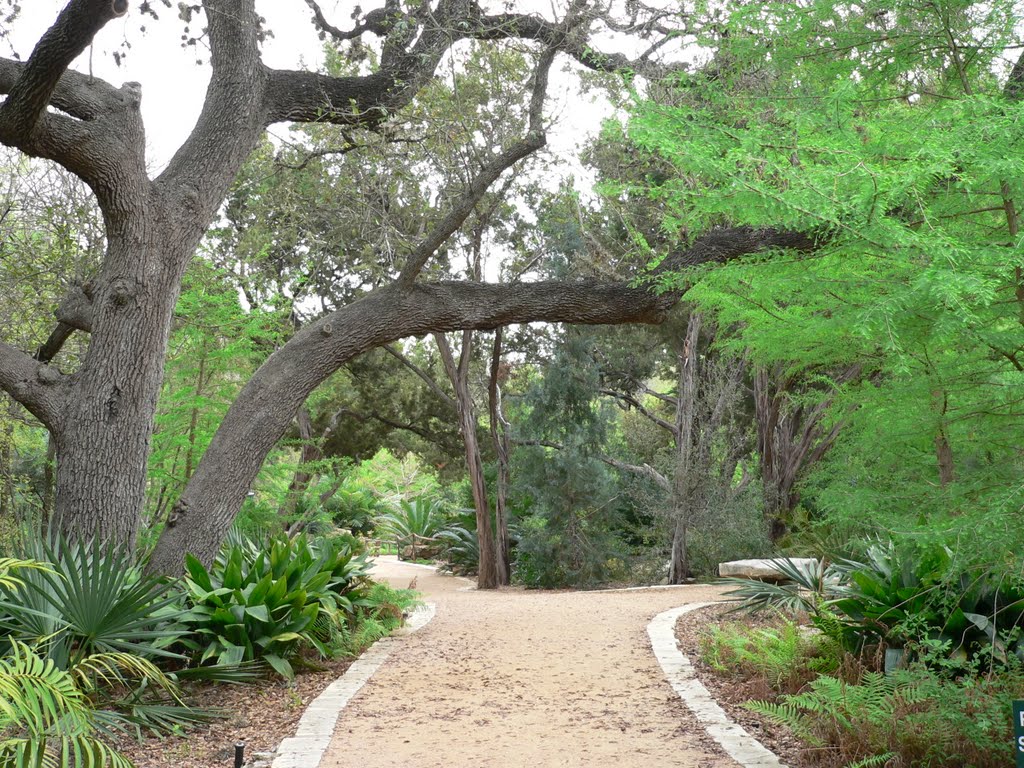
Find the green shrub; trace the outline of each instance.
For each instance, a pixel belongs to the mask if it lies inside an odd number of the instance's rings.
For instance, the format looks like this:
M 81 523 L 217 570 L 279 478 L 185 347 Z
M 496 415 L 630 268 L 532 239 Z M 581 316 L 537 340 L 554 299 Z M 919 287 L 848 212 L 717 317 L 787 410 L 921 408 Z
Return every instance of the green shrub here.
M 171 649 L 189 633 L 176 619 L 182 598 L 174 583 L 144 575 L 141 566 L 123 550 L 102 548 L 96 542 L 71 544 L 61 539 L 50 542 L 35 541 L 24 547 L 42 567 L 21 573 L 15 585 L 0 580 L 0 647 L 10 652 L 19 645 L 74 679 L 78 688 L 88 694 L 90 704 L 103 728 L 130 728 L 164 734 L 181 725 L 209 720 L 214 713 L 185 706 L 177 693 L 178 680 L 202 676 L 181 667 L 187 658 Z M 203 675 L 238 680 L 249 678 L 245 671 L 216 669 Z
M 833 672 L 839 668 L 843 656 L 841 646 L 823 633 L 809 633 L 795 623 L 780 617 L 777 626 L 754 628 L 738 623 L 729 623 L 712 627 L 701 643 L 701 659 L 718 672 L 741 677 L 762 679 L 775 691 L 796 691 L 818 674 Z
M 399 501 L 391 511 L 378 519 L 378 529 L 382 535 L 392 537 L 398 546 L 399 554 L 406 548 L 412 547 L 412 559 L 418 559 L 423 554 L 435 555 L 439 548 L 437 544 L 436 537 L 447 523 L 443 502 L 425 497 L 421 497 L 408 501 Z
M 262 659 L 285 678 L 293 677 L 291 660 L 303 645 L 315 647 L 323 656 L 331 653 L 324 641 L 330 639 L 332 628 L 340 627 L 351 617 L 367 583 L 368 564 L 364 556 L 355 554 L 345 540 L 322 539 L 314 543 L 304 535 L 292 538 L 280 533 L 262 547 L 245 540 L 228 541 L 211 570 L 189 555 L 186 559 L 187 574 L 185 585 L 187 608 L 180 621 L 194 634 L 187 644 L 199 664 L 215 659 L 223 665 Z
M 411 590 L 397 590 L 384 583 L 374 583 L 356 604 L 356 611 L 353 621 L 340 632 L 340 648 L 345 655 L 356 656 L 370 645 L 400 627 L 409 611 L 419 604 L 417 594 Z
M 173 585 L 161 579 L 145 575 L 140 565 L 124 550 L 102 548 L 98 542 L 70 544 L 59 538 L 53 542 L 36 541 L 27 546 L 25 554 L 46 567 L 23 573 L 23 589 L 15 591 L 0 585 L 0 639 L 26 641 L 64 670 L 93 653 L 123 652 L 147 659 L 175 657 L 168 649 L 184 632 L 171 621 L 171 607 L 178 599 Z
M 1024 585 L 988 568 L 960 568 L 949 549 L 942 546 L 900 546 L 888 541 L 869 545 L 862 561 L 843 559 L 823 567 L 820 562 L 806 567 L 784 557 L 774 561 L 789 582 L 777 584 L 745 579 L 722 579 L 735 588 L 727 594 L 740 601 L 739 609 L 755 611 L 769 608 L 809 613 L 817 627 L 841 639 L 848 650 L 858 652 L 870 645 L 884 644 L 899 649 L 929 648 L 932 659 L 938 646 L 945 646 L 948 656 L 986 656 L 993 662 L 1006 663 L 1011 655 L 1024 659 Z
M 442 549 L 440 554 L 444 561 L 443 569 L 454 574 L 467 576 L 477 574 L 479 566 L 479 539 L 476 530 L 466 526 L 451 525 L 436 535 L 441 544 Z
M 804 691 L 794 695 L 784 695 L 776 702 L 751 702 L 747 707 L 789 728 L 812 747 L 817 763 L 842 766 L 854 762 L 882 765 L 895 758 L 894 764 L 927 768 L 996 768 L 1012 763 L 1011 701 L 1019 694 L 1024 679 L 1019 672 L 1008 672 L 998 677 L 949 680 L 920 665 L 890 674 L 866 672 L 857 684 L 826 676 L 819 677 Z
M 150 662 L 122 653 L 102 653 L 80 658 L 77 665 L 69 669 L 58 666 L 52 658 L 43 658 L 33 647 L 7 635 L 7 650 L 0 657 L 0 768 L 36 768 L 40 766 L 91 766 L 95 768 L 131 768 L 131 763 L 98 737 L 94 699 L 97 679 L 120 685 L 141 674 L 158 686 L 172 689 L 172 684 Z M 15 604 L 15 592 L 27 584 L 15 571 L 22 571 L 22 575 L 53 573 L 47 564 L 22 559 L 2 558 L 0 562 L 0 586 L 4 591 L 7 605 Z

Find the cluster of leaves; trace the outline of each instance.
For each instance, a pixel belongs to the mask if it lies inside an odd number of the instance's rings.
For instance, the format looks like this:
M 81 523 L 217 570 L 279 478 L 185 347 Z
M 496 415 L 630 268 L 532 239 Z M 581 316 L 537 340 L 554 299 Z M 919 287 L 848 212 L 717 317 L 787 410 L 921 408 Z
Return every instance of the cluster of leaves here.
M 259 545 L 240 536 L 227 543 L 210 570 L 190 555 L 186 560 L 187 575 L 184 581 L 185 610 L 178 618 L 192 635 L 182 641 L 200 665 L 214 658 L 220 664 L 235 665 L 245 661 L 264 661 L 285 678 L 294 676 L 292 662 L 303 645 L 312 646 L 325 656 L 332 652 L 327 643 L 333 634 L 352 620 L 369 584 L 367 559 L 353 549 L 349 538 L 311 540 L 303 534 L 292 539 L 282 533 Z
M 776 692 L 796 692 L 815 676 L 837 672 L 842 660 L 842 647 L 831 638 L 805 633 L 797 623 L 783 617 L 773 626 L 751 628 L 741 623 L 729 623 L 711 627 L 710 632 L 701 639 L 701 657 L 716 673 L 734 676 L 763 678 Z
M 1024 104 L 1007 76 L 1019 53 L 1020 4 L 943 0 L 923 6 L 910 2 L 839 3 L 810 0 L 783 8 L 728 2 L 719 10 L 725 23 L 708 23 L 697 33 L 707 56 L 700 71 L 654 90 L 651 98 L 635 103 L 626 138 L 646 162 L 643 178 L 606 187 L 616 202 L 642 196 L 661 214 L 661 231 L 649 242 L 662 253 L 715 227 L 745 225 L 807 232 L 819 241 L 814 255 L 765 254 L 713 269 L 664 275 L 665 287 L 693 286 L 687 296 L 729 333 L 718 342 L 762 367 L 780 366 L 789 374 L 826 380 L 830 371 L 861 363 L 866 376 L 837 393 L 832 409 L 845 424 L 835 448 L 801 488 L 802 503 L 824 527 L 863 537 L 895 528 L 951 545 L 959 539 L 980 554 L 1021 551 L 1013 517 L 1021 502 L 1019 435 L 1023 412 L 1020 214 L 1024 194 L 1020 147 Z
M 31 546 L 32 559 L 0 562 L 0 703 L 0 765 L 12 768 L 47 766 L 130 766 L 129 762 L 108 746 L 105 739 L 115 731 L 148 729 L 157 732 L 205 719 L 210 713 L 188 709 L 179 698 L 177 676 L 162 669 L 175 655 L 166 648 L 180 635 L 166 611 L 176 598 L 167 584 L 145 577 L 125 553 L 104 551 L 96 545 L 72 545 L 59 541 Z M 13 567 L 20 570 L 16 579 L 9 576 Z
M 918 656 L 933 658 L 941 650 L 941 665 L 949 667 L 957 658 L 967 666 L 984 661 L 1006 665 L 1012 656 L 1024 662 L 1024 585 L 996 568 L 966 568 L 956 560 L 952 551 L 943 546 L 915 547 L 885 541 L 868 546 L 863 561 L 841 559 L 824 567 L 819 560 L 806 563 L 784 559 L 774 562 L 789 581 L 779 584 L 740 579 L 725 580 L 735 587 L 730 594 L 741 602 L 740 609 L 757 610 L 771 607 L 792 612 L 807 612 L 819 629 L 842 642 L 853 653 L 880 644 Z
M 747 707 L 788 728 L 811 747 L 820 765 L 884 766 L 896 758 L 900 764 L 940 768 L 970 765 L 979 768 L 996 768 L 1010 763 L 1013 758 L 1011 718 L 1007 716 L 1024 680 L 1020 669 L 996 677 L 951 680 L 921 667 L 887 674 L 867 671 L 854 682 L 827 675 L 815 678 L 803 692 L 781 696 L 778 701 L 750 702 Z

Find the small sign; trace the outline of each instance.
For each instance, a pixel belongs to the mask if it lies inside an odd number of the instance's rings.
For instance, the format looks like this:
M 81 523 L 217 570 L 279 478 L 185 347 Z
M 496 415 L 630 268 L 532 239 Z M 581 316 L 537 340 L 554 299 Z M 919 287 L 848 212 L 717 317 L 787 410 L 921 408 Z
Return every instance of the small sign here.
M 1017 768 L 1024 768 L 1024 701 L 1018 700 L 1013 702 L 1014 749 L 1016 757 L 1016 764 Z

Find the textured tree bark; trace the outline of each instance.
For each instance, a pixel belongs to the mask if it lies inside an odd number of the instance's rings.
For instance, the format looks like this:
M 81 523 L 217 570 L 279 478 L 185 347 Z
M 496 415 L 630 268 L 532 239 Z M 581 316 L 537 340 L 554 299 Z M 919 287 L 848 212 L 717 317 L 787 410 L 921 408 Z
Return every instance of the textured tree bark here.
M 13 466 L 13 449 L 14 427 L 13 421 L 7 421 L 0 436 L 0 521 L 14 521 L 14 489 Z
M 495 496 L 495 531 L 497 579 L 500 585 L 511 584 L 510 542 L 508 526 L 507 495 L 510 482 L 510 441 L 508 431 L 508 425 L 503 413 L 501 389 L 503 328 L 499 327 L 495 331 L 488 387 L 488 402 L 491 439 L 495 450 L 497 465 L 497 478 Z
M 940 388 L 935 390 L 932 394 L 934 408 L 938 415 L 938 423 L 934 440 L 934 444 L 939 475 L 940 487 L 945 488 L 955 481 L 954 460 L 952 447 L 949 441 L 947 431 L 947 421 L 948 399 L 947 393 Z
M 475 511 L 479 550 L 477 585 L 479 589 L 493 589 L 500 585 L 494 533 L 477 431 L 477 419 L 474 404 L 469 386 L 469 366 L 472 355 L 473 331 L 463 331 L 459 362 L 456 363 L 450 344 L 444 334 L 435 334 L 434 338 L 438 346 L 445 369 L 454 391 L 460 432 L 462 436 Z
M 695 312 L 690 315 L 684 340 L 677 357 L 678 376 L 675 433 L 676 460 L 672 484 L 672 497 L 673 513 L 676 523 L 674 528 L 668 581 L 672 584 L 682 584 L 690 575 L 688 552 L 688 536 L 690 527 L 692 495 L 690 491 L 695 481 L 692 474 L 695 468 L 693 460 L 697 398 L 697 384 L 699 361 L 698 346 L 702 323 L 701 315 Z

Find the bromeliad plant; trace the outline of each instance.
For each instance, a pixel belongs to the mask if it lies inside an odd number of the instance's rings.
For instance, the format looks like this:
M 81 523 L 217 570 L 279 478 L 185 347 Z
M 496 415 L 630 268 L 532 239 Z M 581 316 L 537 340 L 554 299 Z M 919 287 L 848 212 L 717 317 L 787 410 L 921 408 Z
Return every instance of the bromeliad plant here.
M 327 644 L 334 628 L 342 627 L 352 616 L 368 583 L 368 564 L 364 556 L 355 554 L 345 539 L 326 539 L 313 542 L 304 535 L 292 538 L 280 533 L 261 546 L 237 536 L 228 541 L 212 568 L 207 569 L 194 557 L 186 557 L 187 575 L 185 585 L 187 608 L 179 620 L 193 632 L 186 644 L 199 664 L 214 659 L 221 664 L 237 664 L 244 661 L 263 661 L 287 679 L 293 676 L 292 660 L 303 645 L 314 647 L 323 657 L 332 653 Z

